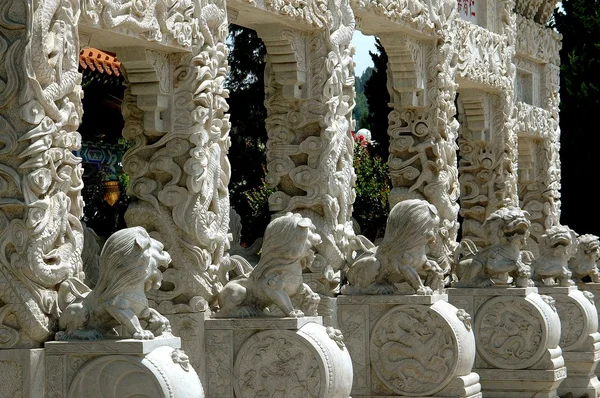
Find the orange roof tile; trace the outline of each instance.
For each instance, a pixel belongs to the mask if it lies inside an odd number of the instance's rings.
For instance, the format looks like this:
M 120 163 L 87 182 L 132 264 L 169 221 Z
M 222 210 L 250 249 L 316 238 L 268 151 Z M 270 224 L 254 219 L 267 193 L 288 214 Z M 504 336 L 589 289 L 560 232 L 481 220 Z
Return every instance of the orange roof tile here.
M 98 49 L 88 47 L 81 50 L 79 59 L 79 63 L 82 69 L 87 69 L 110 75 L 121 76 L 120 63 L 116 57 Z

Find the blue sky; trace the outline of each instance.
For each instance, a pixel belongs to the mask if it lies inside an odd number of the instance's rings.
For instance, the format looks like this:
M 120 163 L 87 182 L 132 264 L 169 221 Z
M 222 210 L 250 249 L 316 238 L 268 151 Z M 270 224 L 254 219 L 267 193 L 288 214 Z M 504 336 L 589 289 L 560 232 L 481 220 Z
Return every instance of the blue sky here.
M 368 51 L 375 51 L 375 40 L 374 36 L 364 36 L 360 31 L 355 31 L 354 36 L 352 41 L 356 48 L 356 53 L 354 57 L 355 65 L 355 75 L 360 76 L 367 67 L 373 65 L 371 58 Z

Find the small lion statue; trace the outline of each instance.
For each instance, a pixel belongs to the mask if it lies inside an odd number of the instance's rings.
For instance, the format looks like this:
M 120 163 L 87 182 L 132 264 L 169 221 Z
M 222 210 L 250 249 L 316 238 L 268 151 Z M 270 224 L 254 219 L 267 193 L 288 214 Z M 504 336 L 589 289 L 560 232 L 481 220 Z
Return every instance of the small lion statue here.
M 572 280 L 577 283 L 584 282 L 589 282 L 600 283 L 600 273 L 597 266 L 597 261 L 600 260 L 600 237 L 590 234 L 585 234 L 577 237 L 577 251 L 574 257 L 570 258 L 568 265 L 572 273 Z
M 463 239 L 455 252 L 455 262 L 453 273 L 458 280 L 452 283 L 452 287 L 490 287 L 500 281 L 510 281 L 510 276 L 517 287 L 528 287 L 534 285 L 531 281 L 530 257 L 523 254 L 522 250 L 525 246 L 531 224 L 527 217 L 529 214 L 518 207 L 512 206 L 506 206 L 495 211 L 487 218 L 483 225 L 488 245 L 480 251 L 470 239 Z
M 368 295 L 389 294 L 400 293 L 396 284 L 406 282 L 418 295 L 432 295 L 434 289 L 439 291 L 443 286 L 444 272 L 435 261 L 428 259 L 427 255 L 430 245 L 435 244 L 435 237 L 440 221 L 436 208 L 427 201 L 419 199 L 412 199 L 399 202 L 391 210 L 387 220 L 385 236 L 379 246 L 369 245 L 350 265 L 346 275 L 347 283 L 342 288 L 342 294 L 355 295 L 364 294 Z M 427 286 L 422 282 L 421 275 L 425 278 Z
M 213 316 L 220 318 L 236 318 L 251 317 L 269 314 L 269 307 L 275 305 L 288 317 L 301 317 L 305 315 L 317 315 L 317 308 L 320 301 L 320 296 L 312 291 L 308 285 L 303 282 L 303 269 L 309 267 L 315 256 L 311 248 L 321 243 L 321 238 L 315 231 L 315 227 L 310 219 L 304 218 L 299 214 L 288 213 L 270 222 L 265 232 L 260 260 L 248 276 L 240 276 L 229 281 L 217 295 L 219 309 Z M 301 299 L 301 309 L 294 308 L 293 300 Z
M 566 226 L 562 225 L 557 225 L 550 228 L 546 229 L 545 234 L 541 235 L 539 245 L 538 243 L 539 255 L 534 260 L 532 264 L 533 273 L 532 278 L 537 285 L 549 286 L 553 286 L 557 284 L 561 286 L 570 286 L 575 284 L 571 279 L 572 273 L 568 267 L 569 260 L 574 256 L 577 249 L 576 244 L 577 235 L 573 230 Z
M 96 340 L 114 335 L 114 328 L 120 324 L 135 339 L 147 340 L 163 334 L 169 335 L 171 328 L 168 320 L 154 309 L 149 308 L 145 292 L 151 289 L 158 289 L 162 281 L 161 268 L 167 268 L 171 261 L 169 254 L 163 250 L 163 245 L 151 237 L 143 227 L 133 227 L 121 230 L 110 236 L 104 244 L 99 260 L 99 274 L 95 288 L 91 290 L 77 280 L 67 280 L 60 286 L 59 295 L 72 297 L 67 303 L 59 318 L 59 330 L 54 337 L 58 340 L 79 339 Z M 142 327 L 140 320 L 146 321 L 147 328 Z

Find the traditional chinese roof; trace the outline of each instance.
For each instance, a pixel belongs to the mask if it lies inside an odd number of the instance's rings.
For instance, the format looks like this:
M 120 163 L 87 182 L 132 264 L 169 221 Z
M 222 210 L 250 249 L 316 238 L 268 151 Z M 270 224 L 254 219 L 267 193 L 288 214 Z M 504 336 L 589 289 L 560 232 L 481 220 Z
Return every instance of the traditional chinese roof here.
M 81 50 L 79 60 L 80 72 L 82 72 L 84 76 L 84 82 L 92 80 L 96 80 L 104 82 L 119 83 L 122 79 L 121 64 L 117 59 L 115 55 L 95 48 L 88 47 Z

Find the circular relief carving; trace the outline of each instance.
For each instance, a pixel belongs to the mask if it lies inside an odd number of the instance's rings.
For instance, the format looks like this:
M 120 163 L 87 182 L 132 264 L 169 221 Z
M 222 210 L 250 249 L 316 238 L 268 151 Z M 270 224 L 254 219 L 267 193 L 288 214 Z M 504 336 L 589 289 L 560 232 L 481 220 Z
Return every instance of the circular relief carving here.
M 540 360 L 545 351 L 547 338 L 545 319 L 536 306 L 522 297 L 517 298 L 509 297 L 496 297 L 487 301 L 479 310 L 476 316 L 474 333 L 477 337 L 477 351 L 487 363 L 501 369 L 522 369 L 532 366 Z
M 395 307 L 383 315 L 376 324 L 371 334 L 370 348 L 371 364 L 375 372 L 383 384 L 398 395 L 415 396 L 425 396 L 433 394 L 443 389 L 453 376 L 457 365 L 458 345 L 453 329 L 441 315 L 427 306 L 411 305 L 404 305 Z
M 288 397 L 293 398 L 322 397 L 327 388 L 322 360 L 315 350 L 308 342 L 294 332 L 287 330 L 271 330 L 257 333 L 244 342 L 238 353 L 234 367 L 234 388 L 236 396 L 242 398 L 267 397 Z
M 575 300 L 565 295 L 555 295 L 556 306 L 561 323 L 561 335 L 559 345 L 565 351 L 578 343 L 581 339 L 585 339 L 586 337 L 584 332 L 587 327 L 586 322 L 586 317 L 582 309 Z

